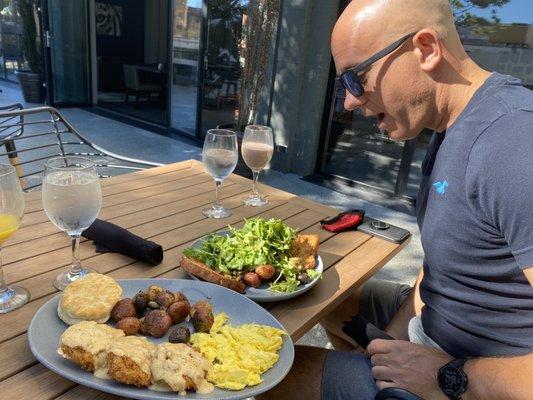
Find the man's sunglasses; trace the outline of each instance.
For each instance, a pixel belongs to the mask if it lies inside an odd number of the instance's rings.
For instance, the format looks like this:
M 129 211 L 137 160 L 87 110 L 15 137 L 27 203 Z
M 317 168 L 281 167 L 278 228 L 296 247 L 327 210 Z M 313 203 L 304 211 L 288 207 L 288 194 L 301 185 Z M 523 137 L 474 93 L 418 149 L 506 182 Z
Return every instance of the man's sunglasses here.
M 356 66 L 345 71 L 340 75 L 339 80 L 343 88 L 353 95 L 355 97 L 361 97 L 364 93 L 364 87 L 358 74 L 366 69 L 380 59 L 391 53 L 401 46 L 406 41 L 418 32 L 412 32 L 402 37 L 393 43 Z

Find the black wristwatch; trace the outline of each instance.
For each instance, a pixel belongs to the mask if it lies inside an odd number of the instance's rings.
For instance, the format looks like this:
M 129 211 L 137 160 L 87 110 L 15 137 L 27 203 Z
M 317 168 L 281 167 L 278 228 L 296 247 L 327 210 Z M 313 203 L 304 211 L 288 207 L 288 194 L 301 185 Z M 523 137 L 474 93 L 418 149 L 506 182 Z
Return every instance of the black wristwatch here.
M 438 385 L 445 395 L 452 400 L 461 400 L 461 395 L 467 390 L 468 379 L 466 374 L 463 370 L 463 366 L 467 359 L 454 359 L 439 369 L 438 374 Z

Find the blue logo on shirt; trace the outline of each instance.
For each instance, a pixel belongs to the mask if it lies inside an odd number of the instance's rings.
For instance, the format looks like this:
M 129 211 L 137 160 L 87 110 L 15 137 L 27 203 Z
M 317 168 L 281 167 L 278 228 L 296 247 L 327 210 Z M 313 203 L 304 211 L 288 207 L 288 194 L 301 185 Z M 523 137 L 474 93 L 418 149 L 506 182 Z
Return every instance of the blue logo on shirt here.
M 438 181 L 432 184 L 434 186 L 437 193 L 442 196 L 443 195 L 445 194 L 446 190 L 449 185 L 447 181 L 447 180 L 442 181 L 444 182 Z

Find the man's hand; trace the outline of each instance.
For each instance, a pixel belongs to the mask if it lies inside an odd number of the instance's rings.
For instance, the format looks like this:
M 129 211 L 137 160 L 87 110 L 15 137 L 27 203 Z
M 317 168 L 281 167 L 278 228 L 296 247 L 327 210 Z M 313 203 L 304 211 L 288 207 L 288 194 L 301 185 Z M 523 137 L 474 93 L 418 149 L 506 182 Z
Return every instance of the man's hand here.
M 405 389 L 425 399 L 448 399 L 438 386 L 437 375 L 439 369 L 454 358 L 442 351 L 405 341 L 376 339 L 371 342 L 367 348 L 367 352 L 371 357 L 372 373 L 377 382 L 377 386 L 381 390 L 385 388 L 394 387 Z

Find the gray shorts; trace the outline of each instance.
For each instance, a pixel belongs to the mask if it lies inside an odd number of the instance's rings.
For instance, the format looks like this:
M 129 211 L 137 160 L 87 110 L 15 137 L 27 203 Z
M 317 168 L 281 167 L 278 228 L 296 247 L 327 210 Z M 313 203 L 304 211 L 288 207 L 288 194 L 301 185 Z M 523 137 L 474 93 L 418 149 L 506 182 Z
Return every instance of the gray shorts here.
M 371 279 L 363 285 L 359 306 L 359 313 L 378 328 L 384 330 L 400 307 L 403 302 L 411 292 L 412 287 L 408 285 L 384 280 L 375 279 Z
M 326 357 L 321 384 L 321 399 L 326 400 L 372 400 L 378 391 L 371 373 L 370 359 L 363 355 L 337 351 L 330 351 Z M 359 310 L 360 314 L 380 329 L 384 329 L 412 290 L 411 286 L 377 279 L 370 279 L 363 287 L 360 299 Z

